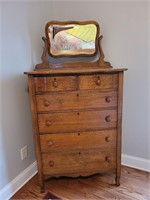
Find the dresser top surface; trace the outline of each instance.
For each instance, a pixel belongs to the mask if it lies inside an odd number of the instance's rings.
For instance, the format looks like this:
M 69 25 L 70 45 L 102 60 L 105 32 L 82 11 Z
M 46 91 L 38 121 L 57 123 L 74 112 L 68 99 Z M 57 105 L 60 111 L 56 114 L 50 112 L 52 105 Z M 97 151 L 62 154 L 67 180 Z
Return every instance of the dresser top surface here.
M 50 75 L 57 74 L 55 75 L 64 74 L 82 74 L 99 73 L 109 73 L 122 72 L 127 70 L 127 68 L 96 68 L 90 67 L 92 68 L 73 68 L 75 69 L 71 68 L 57 68 L 49 69 L 45 70 L 47 69 L 42 69 L 28 72 L 24 72 L 25 74 L 32 75 Z

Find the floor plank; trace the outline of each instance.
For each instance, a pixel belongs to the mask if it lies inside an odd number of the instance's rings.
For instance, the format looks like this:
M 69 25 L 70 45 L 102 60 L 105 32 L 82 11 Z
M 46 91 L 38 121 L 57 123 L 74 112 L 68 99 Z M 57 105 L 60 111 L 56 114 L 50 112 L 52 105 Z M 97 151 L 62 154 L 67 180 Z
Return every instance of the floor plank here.
M 40 188 L 38 182 L 38 176 L 36 175 L 17 192 L 11 199 L 42 199 L 49 190 L 50 192 L 64 200 L 69 200 L 69 199 L 73 200 L 80 199 L 84 200 L 86 199 L 90 200 L 95 199 L 93 200 L 102 199 L 107 200 L 111 199 L 126 200 L 150 200 L 150 173 L 128 167 L 122 166 L 121 185 L 118 187 L 114 185 L 114 181 L 115 177 L 113 174 L 97 174 L 92 176 L 86 177 L 71 178 L 67 177 L 55 178 L 48 179 L 45 183 L 45 193 L 40 193 Z

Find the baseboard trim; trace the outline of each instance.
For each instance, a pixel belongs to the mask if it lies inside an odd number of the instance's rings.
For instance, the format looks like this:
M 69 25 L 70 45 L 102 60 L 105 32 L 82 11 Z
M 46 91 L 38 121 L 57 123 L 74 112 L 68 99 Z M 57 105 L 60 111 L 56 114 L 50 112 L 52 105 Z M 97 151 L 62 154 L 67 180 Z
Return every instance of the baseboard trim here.
M 34 176 L 37 172 L 37 163 L 36 161 L 33 163 L 22 172 L 8 184 L 1 190 L 0 191 L 0 200 L 7 200 L 11 198 L 20 188 Z
M 138 169 L 145 171 L 150 172 L 150 160 L 141 158 L 139 157 L 132 156 L 124 154 L 122 154 L 122 165 Z
M 36 161 L 33 163 L 28 167 L 14 179 L 1 190 L 0 191 L 0 200 L 7 200 L 11 198 L 20 188 L 34 176 L 37 172 L 37 163 Z M 122 165 L 138 169 L 145 171 L 146 171 L 150 172 L 150 160 L 145 159 L 137 157 L 124 154 L 122 154 Z

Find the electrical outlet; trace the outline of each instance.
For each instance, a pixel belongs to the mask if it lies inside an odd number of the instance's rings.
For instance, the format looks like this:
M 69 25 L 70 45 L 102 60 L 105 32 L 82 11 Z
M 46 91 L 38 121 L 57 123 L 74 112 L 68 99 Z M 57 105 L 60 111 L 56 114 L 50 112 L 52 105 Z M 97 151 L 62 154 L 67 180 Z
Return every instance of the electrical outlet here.
M 21 160 L 24 160 L 27 156 L 27 146 L 24 146 L 21 150 Z

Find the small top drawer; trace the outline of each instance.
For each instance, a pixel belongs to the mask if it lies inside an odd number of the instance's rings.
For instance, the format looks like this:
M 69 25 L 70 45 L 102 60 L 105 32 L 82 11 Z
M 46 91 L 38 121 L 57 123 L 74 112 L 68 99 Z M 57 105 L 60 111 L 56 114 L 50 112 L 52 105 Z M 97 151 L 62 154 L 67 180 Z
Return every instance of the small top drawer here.
M 77 77 L 75 76 L 58 76 L 56 77 L 34 77 L 35 91 L 37 93 L 43 93 L 48 92 L 59 91 L 76 90 L 77 88 Z
M 79 88 L 80 90 L 89 89 L 117 89 L 118 81 L 118 74 L 97 74 L 99 75 L 94 75 L 80 76 L 79 81 Z

